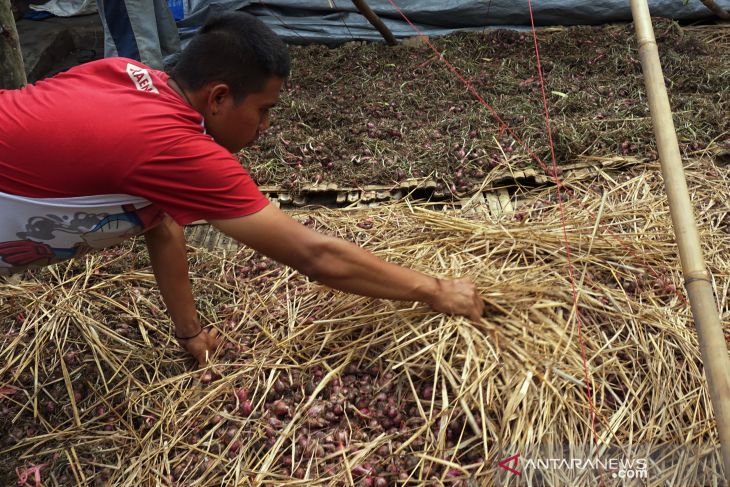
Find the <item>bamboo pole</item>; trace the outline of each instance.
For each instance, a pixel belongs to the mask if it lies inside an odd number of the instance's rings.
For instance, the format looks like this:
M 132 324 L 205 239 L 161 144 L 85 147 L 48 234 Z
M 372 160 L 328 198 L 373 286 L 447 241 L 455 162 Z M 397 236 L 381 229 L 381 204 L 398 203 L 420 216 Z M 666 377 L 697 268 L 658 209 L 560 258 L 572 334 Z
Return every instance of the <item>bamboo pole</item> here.
M 353 3 L 358 9 L 367 19 L 381 34 L 388 44 L 392 46 L 397 45 L 397 41 L 392 33 L 374 11 L 369 6 L 365 0 L 352 0 Z
M 686 181 L 668 97 L 648 5 L 647 0 L 630 0 L 649 105 L 654 128 L 668 202 L 692 313 L 695 320 L 701 353 L 715 415 L 722 453 L 726 482 L 730 479 L 730 365 L 726 343 L 714 298 L 712 285 L 706 268 Z
M 23 87 L 27 82 L 15 21 L 11 9 L 10 0 L 0 0 L 0 89 L 15 89 Z

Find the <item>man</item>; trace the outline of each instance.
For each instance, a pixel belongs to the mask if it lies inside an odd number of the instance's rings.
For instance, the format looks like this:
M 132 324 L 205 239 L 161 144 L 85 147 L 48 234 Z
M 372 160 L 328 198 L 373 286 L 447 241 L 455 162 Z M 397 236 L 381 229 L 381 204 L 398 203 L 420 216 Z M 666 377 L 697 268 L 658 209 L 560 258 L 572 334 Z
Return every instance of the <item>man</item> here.
M 270 205 L 233 154 L 254 140 L 269 124 L 269 111 L 277 102 L 282 84 L 290 70 L 286 45 L 258 19 L 242 13 L 227 13 L 208 22 L 185 49 L 170 77 L 129 59 L 115 58 L 88 63 L 51 79 L 14 91 L 0 91 L 0 273 L 7 274 L 60 261 L 144 233 L 157 283 L 170 313 L 180 345 L 197 359 L 201 367 L 217 345 L 217 334 L 201 328 L 191 293 L 182 225 L 203 219 L 234 239 L 330 287 L 366 296 L 427 303 L 434 310 L 480 319 L 483 309 L 482 300 L 469 280 L 441 280 L 385 262 L 354 244 L 315 232 Z

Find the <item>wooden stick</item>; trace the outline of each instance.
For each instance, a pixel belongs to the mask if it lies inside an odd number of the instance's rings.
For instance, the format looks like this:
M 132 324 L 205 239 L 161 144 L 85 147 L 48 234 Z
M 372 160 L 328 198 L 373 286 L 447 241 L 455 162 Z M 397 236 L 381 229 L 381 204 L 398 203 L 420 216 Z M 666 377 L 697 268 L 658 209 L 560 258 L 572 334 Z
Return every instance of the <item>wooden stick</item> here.
M 706 269 L 688 190 L 669 102 L 650 16 L 647 0 L 631 0 L 631 4 L 646 88 L 669 205 L 686 287 L 697 329 L 701 352 L 720 439 L 726 479 L 730 479 L 730 363 L 724 335 L 715 302 L 709 274 Z
M 10 7 L 10 0 L 0 0 L 0 89 L 15 89 L 23 87 L 27 82 L 16 26 Z
M 715 15 L 724 20 L 730 20 L 730 13 L 721 7 L 713 0 L 700 0 L 708 9 L 712 11 Z
M 368 20 L 381 34 L 388 44 L 392 46 L 397 45 L 397 41 L 392 33 L 374 11 L 369 6 L 365 0 L 352 0 L 353 3 L 358 9 Z

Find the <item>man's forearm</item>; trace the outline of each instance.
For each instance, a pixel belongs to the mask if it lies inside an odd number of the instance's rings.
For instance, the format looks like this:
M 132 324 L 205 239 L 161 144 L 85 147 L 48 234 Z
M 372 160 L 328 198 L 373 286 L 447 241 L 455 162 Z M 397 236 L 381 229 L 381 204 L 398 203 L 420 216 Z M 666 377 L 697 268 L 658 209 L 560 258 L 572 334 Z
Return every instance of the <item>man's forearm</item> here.
M 214 226 L 226 234 L 277 261 L 293 268 L 313 279 L 340 290 L 367 296 L 388 299 L 425 302 L 435 311 L 465 316 L 477 321 L 483 312 L 484 304 L 473 283 L 468 279 L 437 279 L 384 261 L 354 244 L 337 238 L 325 236 L 297 222 L 270 204 L 254 214 L 232 219 L 210 221 Z
M 182 228 L 168 217 L 161 224 L 145 233 L 146 242 L 155 276 L 162 296 L 175 327 L 176 335 L 181 336 L 190 336 L 198 332 L 200 328 L 189 279 L 185 240 Z
M 328 243 L 318 261 L 315 272 L 310 277 L 330 287 L 343 291 L 371 297 L 407 301 L 418 301 L 430 303 L 439 292 L 441 282 L 433 277 L 393 264 L 388 263 L 350 242 L 333 238 Z

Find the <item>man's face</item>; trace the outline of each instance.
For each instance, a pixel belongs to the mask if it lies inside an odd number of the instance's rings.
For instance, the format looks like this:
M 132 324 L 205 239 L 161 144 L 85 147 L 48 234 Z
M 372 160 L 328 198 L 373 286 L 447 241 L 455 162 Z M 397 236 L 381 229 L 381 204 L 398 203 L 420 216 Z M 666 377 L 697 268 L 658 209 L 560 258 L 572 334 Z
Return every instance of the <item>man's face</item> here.
M 208 106 L 204 114 L 206 130 L 214 139 L 218 143 L 234 154 L 254 141 L 262 130 L 268 129 L 269 123 L 269 111 L 278 101 L 284 79 L 277 77 L 272 77 L 267 82 L 262 91 L 249 94 L 237 105 L 226 85 L 218 85 L 213 88 L 208 100 Z

